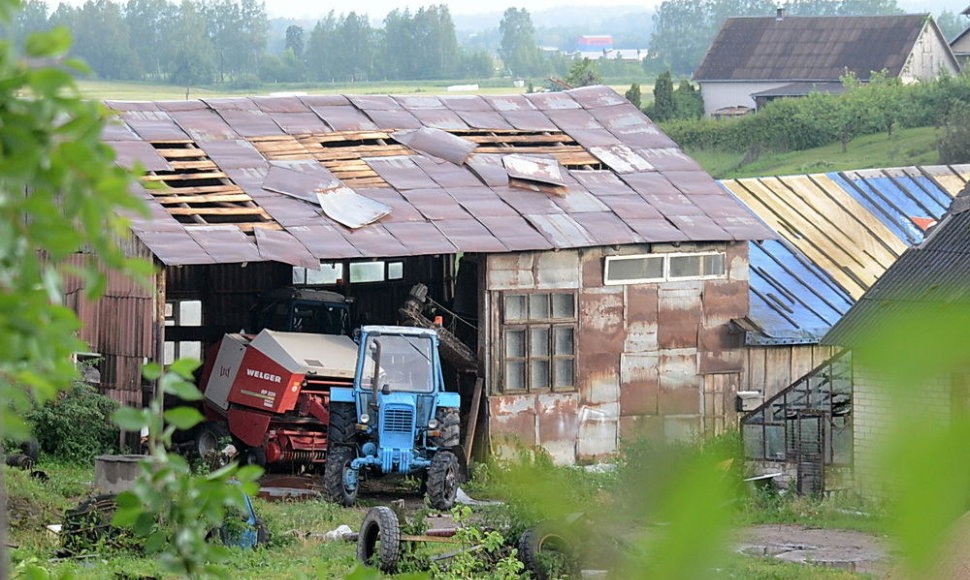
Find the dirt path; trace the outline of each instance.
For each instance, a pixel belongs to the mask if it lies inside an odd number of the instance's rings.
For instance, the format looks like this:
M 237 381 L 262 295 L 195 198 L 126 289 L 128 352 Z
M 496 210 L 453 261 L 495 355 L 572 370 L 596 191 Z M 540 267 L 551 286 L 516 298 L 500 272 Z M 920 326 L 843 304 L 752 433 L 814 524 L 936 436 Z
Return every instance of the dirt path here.
M 773 557 L 788 561 L 837 568 L 862 573 L 873 574 L 883 577 L 889 573 L 892 563 L 889 553 L 888 542 L 871 534 L 847 530 L 835 530 L 783 524 L 763 524 L 749 527 L 740 531 L 737 545 L 740 552 L 751 555 Z

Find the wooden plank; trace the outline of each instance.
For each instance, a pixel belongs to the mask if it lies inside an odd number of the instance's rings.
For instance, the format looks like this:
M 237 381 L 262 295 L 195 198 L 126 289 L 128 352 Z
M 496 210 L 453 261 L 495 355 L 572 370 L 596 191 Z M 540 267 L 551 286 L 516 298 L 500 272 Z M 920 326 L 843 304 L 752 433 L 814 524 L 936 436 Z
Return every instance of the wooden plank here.
M 175 207 L 165 208 L 171 215 L 260 215 L 268 218 L 269 217 L 261 207 L 219 207 L 215 208 L 207 207 L 187 207 L 183 208 Z
M 215 194 L 201 195 L 183 195 L 173 196 L 155 197 L 155 201 L 163 204 L 186 203 L 216 203 L 239 202 L 253 202 L 252 197 L 244 193 L 224 195 Z
M 273 230 L 282 230 L 283 226 L 274 221 L 275 222 L 265 222 L 243 223 L 232 223 L 244 232 L 251 232 L 257 228 Z
M 161 155 L 168 160 L 188 158 L 202 158 L 206 157 L 205 152 L 199 149 L 191 148 L 156 148 L 156 151 Z
M 163 195 L 188 195 L 212 193 L 230 194 L 241 193 L 243 191 L 239 186 L 231 184 L 221 184 L 219 185 L 184 187 L 174 189 L 167 187 L 163 187 L 156 189 L 149 189 L 149 192 L 156 196 Z
M 791 384 L 794 378 L 791 375 L 791 352 L 790 347 L 774 347 L 765 349 L 765 386 L 764 388 L 765 400 L 776 394 Z
M 170 164 L 175 171 L 186 170 L 197 170 L 195 169 L 212 170 L 217 169 L 217 165 L 211 160 L 195 160 L 193 161 L 170 161 Z
M 480 405 L 484 388 L 483 377 L 478 377 L 474 386 L 468 416 L 468 424 L 465 430 L 465 435 L 464 446 L 466 465 L 470 465 L 475 434 L 477 429 L 478 417 L 480 413 Z
M 214 171 L 216 172 L 203 172 L 186 174 L 144 175 L 142 179 L 146 181 L 162 181 L 166 182 L 173 181 L 186 181 L 204 179 L 226 179 L 227 175 L 222 172 Z

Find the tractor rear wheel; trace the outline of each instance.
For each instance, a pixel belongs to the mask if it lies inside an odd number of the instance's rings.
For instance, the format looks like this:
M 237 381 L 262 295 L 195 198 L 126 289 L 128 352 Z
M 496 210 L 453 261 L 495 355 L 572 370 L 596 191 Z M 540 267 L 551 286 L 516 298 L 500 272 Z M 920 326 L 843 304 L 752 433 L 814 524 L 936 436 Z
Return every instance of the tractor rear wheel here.
M 356 414 L 356 408 L 354 404 L 350 403 L 331 403 L 329 409 L 330 417 L 328 431 L 328 439 L 331 444 L 337 444 L 349 442 L 355 432 Z
M 449 451 L 439 451 L 434 456 L 426 476 L 426 485 L 429 502 L 432 508 L 440 510 L 449 510 L 454 504 L 459 484 L 460 468 L 457 456 Z
M 358 535 L 357 550 L 357 558 L 366 565 L 375 565 L 385 572 L 392 572 L 400 556 L 400 530 L 397 516 L 389 507 L 379 506 L 370 509 L 365 516 Z
M 436 412 L 436 418 L 439 424 L 440 435 L 433 437 L 429 439 L 429 445 L 441 449 L 446 449 L 455 447 L 460 444 L 460 420 L 458 408 L 452 407 L 439 407 Z
M 323 481 L 325 491 L 330 501 L 349 507 L 356 501 L 359 489 L 359 480 L 352 490 L 348 487 L 346 479 L 348 472 L 352 469 L 351 464 L 356 457 L 356 453 L 352 447 L 338 446 L 330 449 L 325 463 Z
M 563 534 L 556 531 L 545 525 L 541 525 L 525 530 L 520 537 L 517 546 L 519 559 L 525 565 L 525 569 L 537 580 L 545 580 L 550 578 L 573 577 L 577 575 L 578 569 L 573 547 Z

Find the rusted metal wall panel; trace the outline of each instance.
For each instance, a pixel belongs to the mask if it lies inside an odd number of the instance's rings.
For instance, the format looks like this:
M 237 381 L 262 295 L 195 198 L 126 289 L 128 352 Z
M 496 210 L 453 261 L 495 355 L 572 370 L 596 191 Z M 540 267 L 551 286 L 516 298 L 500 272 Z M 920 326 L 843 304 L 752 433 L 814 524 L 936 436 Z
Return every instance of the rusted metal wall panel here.
M 488 256 L 485 280 L 490 302 L 500 305 L 503 291 L 546 291 L 553 289 L 577 292 L 576 393 L 502 394 L 499 343 L 501 319 L 496 308 L 488 319 L 492 326 L 484 355 L 493 363 L 490 426 L 493 434 L 492 449 L 502 454 L 511 438 L 540 445 L 562 462 L 595 460 L 615 452 L 622 441 L 645 436 L 662 440 L 691 440 L 707 431 L 720 432 L 737 422 L 732 406 L 744 360 L 740 334 L 732 333 L 730 320 L 747 312 L 746 244 L 629 245 L 620 248 L 598 247 L 575 252 L 543 252 Z M 651 252 L 725 251 L 727 278 L 642 284 L 604 285 L 604 256 L 641 254 Z M 576 403 L 541 406 L 541 396 L 572 397 Z M 548 420 L 557 427 L 545 427 Z

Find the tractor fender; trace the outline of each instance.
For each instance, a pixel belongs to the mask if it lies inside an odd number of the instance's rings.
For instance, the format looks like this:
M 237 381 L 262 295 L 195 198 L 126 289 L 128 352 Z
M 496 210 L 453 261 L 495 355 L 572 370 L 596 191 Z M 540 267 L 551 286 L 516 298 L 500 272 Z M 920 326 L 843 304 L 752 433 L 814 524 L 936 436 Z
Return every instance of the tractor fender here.
M 436 398 L 436 407 L 460 407 L 460 394 L 456 392 L 446 392 L 438 392 Z
M 351 403 L 355 403 L 354 391 L 353 388 L 345 387 L 332 387 L 330 391 L 330 402 Z

